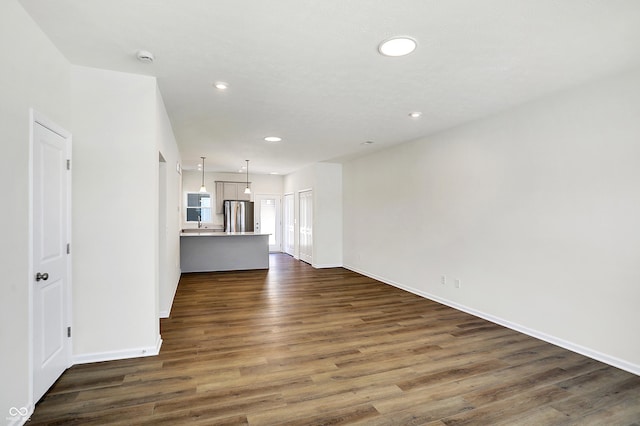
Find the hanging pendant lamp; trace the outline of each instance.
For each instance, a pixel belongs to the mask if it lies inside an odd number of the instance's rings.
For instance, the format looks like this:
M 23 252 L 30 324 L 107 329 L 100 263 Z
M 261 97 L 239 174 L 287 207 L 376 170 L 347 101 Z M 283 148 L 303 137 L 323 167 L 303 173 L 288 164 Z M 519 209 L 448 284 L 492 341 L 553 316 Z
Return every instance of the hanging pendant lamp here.
M 251 194 L 251 190 L 249 187 L 249 160 L 245 160 L 247 164 L 246 167 L 246 187 L 244 191 L 245 194 Z
M 204 165 L 204 161 L 206 157 L 200 157 L 202 160 L 202 184 L 199 191 L 202 193 L 207 192 L 205 185 L 205 174 Z

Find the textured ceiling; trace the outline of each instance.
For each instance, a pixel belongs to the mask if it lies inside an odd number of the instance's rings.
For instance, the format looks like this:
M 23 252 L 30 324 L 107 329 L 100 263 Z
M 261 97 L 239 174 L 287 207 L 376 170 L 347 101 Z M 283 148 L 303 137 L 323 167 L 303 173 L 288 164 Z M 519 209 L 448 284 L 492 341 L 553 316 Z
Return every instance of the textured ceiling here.
M 350 158 L 439 131 L 586 81 L 640 65 L 640 0 L 599 0 L 200 0 L 20 0 L 22 4 L 62 53 L 74 64 L 156 76 L 180 148 L 185 168 L 193 168 L 201 156 L 207 156 L 207 171 L 236 171 L 250 158 L 252 172 L 285 174 L 314 162 Z M 408 57 L 385 58 L 376 52 L 379 42 L 394 35 L 409 35 L 418 41 L 418 49 Z M 152 65 L 134 59 L 138 48 L 152 51 L 156 59 Z M 231 87 L 223 93 L 211 87 L 214 81 L 227 81 Z M 273 134 L 284 138 L 280 143 L 265 143 L 262 138 Z M 408 118 L 410 111 L 423 111 L 421 119 Z M 363 146 L 368 139 L 376 143 Z

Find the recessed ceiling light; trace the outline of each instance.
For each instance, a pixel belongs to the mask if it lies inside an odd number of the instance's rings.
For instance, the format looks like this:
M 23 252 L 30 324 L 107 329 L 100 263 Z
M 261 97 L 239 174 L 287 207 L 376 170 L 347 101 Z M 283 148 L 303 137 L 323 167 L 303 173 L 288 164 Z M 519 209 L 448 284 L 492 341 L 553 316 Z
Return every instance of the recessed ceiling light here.
M 420 118 L 422 116 L 422 112 L 416 111 L 414 112 L 412 112 L 408 115 L 412 118 Z
M 384 41 L 379 45 L 378 49 L 381 54 L 387 56 L 395 57 L 407 55 L 414 51 L 417 46 L 417 42 L 412 38 L 401 36 L 403 37 L 394 37 Z
M 136 53 L 136 57 L 139 61 L 143 62 L 150 63 L 154 61 L 154 56 L 151 52 L 144 50 L 138 50 Z
M 229 87 L 228 83 L 224 82 L 215 82 L 214 85 L 214 87 L 220 90 L 225 90 Z
M 269 136 L 264 138 L 264 140 L 268 142 L 278 142 L 282 140 L 282 138 L 275 136 Z
M 374 144 L 374 141 L 368 140 L 363 142 L 362 141 L 361 145 L 369 145 Z
M 273 175 L 277 175 L 280 173 L 276 172 L 271 172 L 268 174 Z

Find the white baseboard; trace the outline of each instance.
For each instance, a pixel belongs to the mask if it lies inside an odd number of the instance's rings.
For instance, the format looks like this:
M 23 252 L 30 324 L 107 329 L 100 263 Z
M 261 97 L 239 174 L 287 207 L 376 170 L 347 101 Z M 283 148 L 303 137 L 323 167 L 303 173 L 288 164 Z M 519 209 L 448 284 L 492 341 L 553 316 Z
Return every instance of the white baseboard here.
M 159 334 L 157 337 L 155 346 L 126 349 L 122 350 L 85 354 L 75 355 L 73 357 L 73 364 L 83 364 L 97 362 L 117 360 L 130 358 L 152 356 L 158 355 L 162 344 L 162 339 Z
M 327 268 L 331 268 L 342 267 L 342 264 L 319 264 L 313 263 L 312 266 L 317 269 Z
M 640 376 L 640 365 L 582 346 L 574 343 L 521 325 L 493 315 L 485 313 L 412 287 L 401 284 L 383 277 L 378 276 L 348 265 L 344 265 L 345 268 L 387 284 L 453 308 L 522 333 L 588 357 L 593 359 Z

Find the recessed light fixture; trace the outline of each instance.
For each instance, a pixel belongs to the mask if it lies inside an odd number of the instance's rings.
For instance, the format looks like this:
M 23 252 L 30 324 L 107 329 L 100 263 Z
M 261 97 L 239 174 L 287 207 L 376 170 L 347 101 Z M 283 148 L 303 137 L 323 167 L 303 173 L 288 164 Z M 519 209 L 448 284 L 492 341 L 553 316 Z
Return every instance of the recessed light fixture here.
M 277 175 L 280 173 L 276 172 L 271 172 L 268 174 L 273 175 Z
M 225 90 L 229 87 L 228 83 L 224 82 L 215 82 L 214 85 L 214 87 L 220 90 Z
M 154 56 L 151 52 L 144 50 L 138 50 L 136 53 L 136 57 L 139 61 L 148 63 L 152 63 L 154 60 Z
M 416 111 L 414 112 L 409 113 L 409 116 L 412 118 L 420 118 L 422 116 L 422 112 Z
M 417 47 L 417 43 L 413 38 L 402 36 L 394 37 L 386 40 L 381 43 L 378 48 L 379 53 L 385 56 L 396 57 L 407 55 L 414 51 Z
M 264 138 L 264 140 L 268 142 L 279 142 L 283 139 L 282 138 L 275 136 L 269 136 Z
M 368 140 L 363 142 L 362 141 L 361 145 L 369 145 L 374 144 L 374 141 Z

